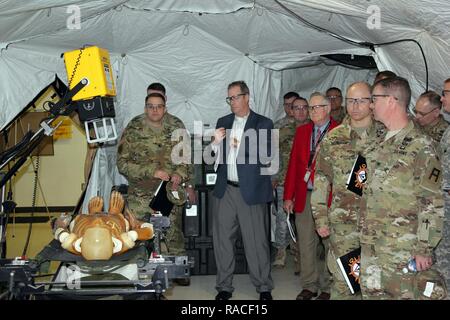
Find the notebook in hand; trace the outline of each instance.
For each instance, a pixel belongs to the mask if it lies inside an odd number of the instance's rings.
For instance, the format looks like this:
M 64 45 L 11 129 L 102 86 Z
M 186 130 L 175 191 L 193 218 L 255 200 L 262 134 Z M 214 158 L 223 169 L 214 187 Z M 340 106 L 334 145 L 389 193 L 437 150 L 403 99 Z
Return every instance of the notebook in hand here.
M 347 180 L 347 189 L 361 196 L 362 196 L 363 192 L 364 185 L 367 180 L 367 165 L 365 157 L 358 155 L 355 161 Z
M 352 294 L 354 294 L 360 291 L 360 262 L 361 248 L 359 247 L 340 257 L 336 260 L 340 270 Z
M 164 216 L 168 216 L 172 210 L 174 205 L 169 199 L 167 196 L 167 192 L 166 189 L 168 181 L 161 181 L 161 182 L 156 191 L 154 196 L 151 200 L 149 206 L 152 209 L 157 212 L 159 212 Z

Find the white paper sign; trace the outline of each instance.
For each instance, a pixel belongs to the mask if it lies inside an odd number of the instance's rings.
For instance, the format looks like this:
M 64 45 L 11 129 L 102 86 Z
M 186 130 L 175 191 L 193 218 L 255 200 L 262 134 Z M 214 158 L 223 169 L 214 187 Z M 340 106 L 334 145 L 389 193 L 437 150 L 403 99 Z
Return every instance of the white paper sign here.
M 197 205 L 193 205 L 189 208 L 186 208 L 186 214 L 187 218 L 189 216 L 197 216 Z

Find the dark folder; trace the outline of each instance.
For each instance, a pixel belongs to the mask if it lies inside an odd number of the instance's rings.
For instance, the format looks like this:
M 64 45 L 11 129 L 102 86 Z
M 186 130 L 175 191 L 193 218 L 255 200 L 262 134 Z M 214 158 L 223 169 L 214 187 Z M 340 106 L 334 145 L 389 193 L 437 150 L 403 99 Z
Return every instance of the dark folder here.
M 360 262 L 361 248 L 359 247 L 342 256 L 337 259 L 337 263 L 344 278 L 352 294 L 354 294 L 360 291 Z
M 161 181 L 161 182 L 156 191 L 154 196 L 151 200 L 149 205 L 151 209 L 152 209 L 157 212 L 159 212 L 164 216 L 169 216 L 169 215 L 173 208 L 174 204 L 168 199 L 167 194 L 166 188 L 168 181 Z
M 367 180 L 367 165 L 365 157 L 358 155 L 355 161 L 347 181 L 347 189 L 361 196 L 362 196 L 363 192 L 364 185 Z

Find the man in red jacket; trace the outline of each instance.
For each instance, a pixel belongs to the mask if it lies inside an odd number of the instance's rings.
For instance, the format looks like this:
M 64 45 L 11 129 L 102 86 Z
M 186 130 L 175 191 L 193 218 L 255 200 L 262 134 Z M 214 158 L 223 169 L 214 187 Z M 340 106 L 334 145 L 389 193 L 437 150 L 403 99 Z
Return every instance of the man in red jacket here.
M 309 103 L 309 113 L 312 123 L 297 127 L 284 184 L 284 208 L 288 213 L 295 212 L 296 216 L 295 222 L 298 235 L 297 243 L 299 248 L 301 267 L 300 279 L 303 290 L 297 295 L 297 300 L 309 300 L 317 296 L 320 285 L 320 276 L 322 272 L 325 276 L 326 284 L 321 288 L 321 295 L 316 299 L 329 299 L 329 274 L 327 268 L 317 260 L 317 248 L 320 240 L 317 234 L 312 214 L 310 201 L 314 178 L 315 160 L 321 141 L 329 130 L 337 126 L 337 122 L 330 117 L 331 105 L 327 97 L 319 93 L 315 93 L 311 97 Z M 325 248 L 325 257 L 328 250 L 328 244 L 327 239 L 323 241 Z

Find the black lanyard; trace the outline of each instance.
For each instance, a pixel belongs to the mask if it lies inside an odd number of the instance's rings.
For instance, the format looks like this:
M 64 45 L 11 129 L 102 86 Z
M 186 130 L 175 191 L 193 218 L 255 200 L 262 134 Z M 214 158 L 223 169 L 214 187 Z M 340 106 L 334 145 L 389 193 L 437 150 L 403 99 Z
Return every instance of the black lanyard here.
M 316 151 L 317 145 L 319 145 L 322 140 L 327 132 L 331 124 L 331 120 L 330 120 L 327 125 L 321 133 L 316 145 L 315 140 L 316 136 L 315 131 L 313 127 L 312 142 L 312 148 L 310 154 L 308 165 L 308 168 L 310 168 L 314 160 Z M 317 130 L 320 130 L 320 128 L 317 128 Z
M 324 137 L 330 126 L 331 125 L 331 121 L 329 121 L 327 125 L 321 133 L 321 134 L 316 146 L 315 142 L 316 134 L 314 134 L 314 128 L 313 128 L 312 145 L 312 151 L 314 151 L 315 150 L 317 145 L 318 145 Z M 320 128 L 316 129 L 319 130 L 320 130 Z

